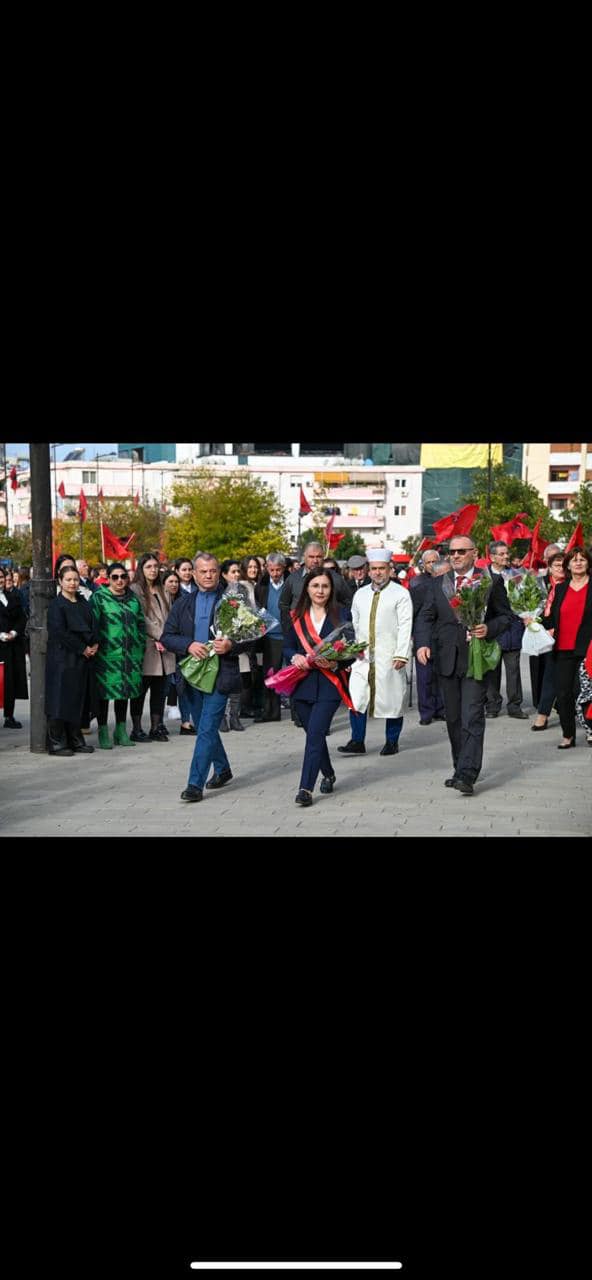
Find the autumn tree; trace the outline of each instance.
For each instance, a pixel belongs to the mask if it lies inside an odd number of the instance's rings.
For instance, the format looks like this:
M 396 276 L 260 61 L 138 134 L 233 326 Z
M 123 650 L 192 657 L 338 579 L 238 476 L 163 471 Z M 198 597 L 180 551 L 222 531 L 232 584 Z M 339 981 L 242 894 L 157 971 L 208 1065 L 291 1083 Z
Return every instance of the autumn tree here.
M 339 559 L 347 559 L 353 554 L 366 555 L 366 547 L 363 537 L 358 533 L 351 530 L 345 530 L 343 538 L 333 550 L 327 553 Z M 317 525 L 309 530 L 301 530 L 300 545 L 300 552 L 308 542 L 315 541 L 320 543 L 325 550 L 327 543 L 325 525 Z M 339 530 L 334 528 L 334 532 L 342 532 Z M 327 521 L 331 518 L 327 516 Z
M 221 474 L 210 468 L 204 468 L 173 486 L 172 501 L 179 514 L 168 516 L 164 537 L 164 548 L 169 559 L 184 555 L 193 557 L 198 550 L 209 551 L 221 560 L 232 555 L 238 559 L 251 554 L 266 555 L 272 551 L 289 552 L 291 541 L 286 514 L 273 490 L 262 480 L 249 474 Z
M 83 524 L 83 555 L 91 565 L 103 559 L 100 530 L 100 517 L 120 540 L 126 540 L 132 533 L 136 534 L 129 551 L 137 558 L 147 550 L 158 552 L 161 548 L 167 518 L 157 501 L 147 502 L 135 506 L 132 498 L 107 499 L 99 504 L 98 499 L 90 497 L 88 501 L 87 517 Z M 76 558 L 80 557 L 80 520 L 74 514 L 53 521 L 53 536 L 54 546 Z
M 0 559 L 9 559 L 13 561 L 14 565 L 31 566 L 32 562 L 32 536 L 30 528 L 20 532 L 15 532 L 9 535 L 5 530 L 0 531 Z
M 540 493 L 533 485 L 523 482 L 520 477 L 506 472 L 502 463 L 493 467 L 490 488 L 486 471 L 480 470 L 474 473 L 471 489 L 461 498 L 461 504 L 478 503 L 481 507 L 470 535 L 483 555 L 486 551 L 488 543 L 494 539 L 490 527 L 505 523 L 523 511 L 527 517 L 524 522 L 532 529 L 541 516 L 541 536 L 549 541 L 556 541 L 562 534 L 562 527 L 550 511 Z M 528 549 L 528 541 L 518 539 L 518 545 L 510 548 L 511 553 L 522 554 Z

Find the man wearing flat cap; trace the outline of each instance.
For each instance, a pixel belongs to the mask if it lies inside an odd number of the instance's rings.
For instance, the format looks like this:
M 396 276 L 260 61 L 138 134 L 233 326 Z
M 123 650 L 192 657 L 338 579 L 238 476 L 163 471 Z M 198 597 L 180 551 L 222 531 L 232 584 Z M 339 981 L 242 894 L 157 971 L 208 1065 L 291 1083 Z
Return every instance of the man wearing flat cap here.
M 353 586 L 354 593 L 362 587 L 370 585 L 371 580 L 368 574 L 368 562 L 366 557 L 357 554 L 351 556 L 347 562 L 350 573 L 349 583 Z
M 407 690 L 406 669 L 410 659 L 413 609 L 409 591 L 390 579 L 391 551 L 383 548 L 368 548 L 370 584 L 357 589 L 351 604 L 352 619 L 357 641 L 367 643 L 363 657 L 355 661 L 351 671 L 349 691 L 356 713 L 350 711 L 351 740 L 337 751 L 347 755 L 365 755 L 365 735 L 368 716 L 385 720 L 386 740 L 380 755 L 398 754 L 398 742 L 403 723 L 403 708 Z

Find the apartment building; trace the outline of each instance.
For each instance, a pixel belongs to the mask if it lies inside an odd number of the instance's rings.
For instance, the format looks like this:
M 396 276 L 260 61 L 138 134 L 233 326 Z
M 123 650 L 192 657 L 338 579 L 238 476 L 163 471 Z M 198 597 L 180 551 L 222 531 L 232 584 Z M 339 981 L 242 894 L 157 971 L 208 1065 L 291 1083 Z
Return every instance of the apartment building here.
M 568 508 L 577 494 L 582 483 L 592 481 L 592 444 L 584 443 L 563 443 L 553 442 L 548 444 L 538 443 L 528 443 L 524 444 L 523 463 L 523 480 L 535 486 L 551 511 L 558 513 Z

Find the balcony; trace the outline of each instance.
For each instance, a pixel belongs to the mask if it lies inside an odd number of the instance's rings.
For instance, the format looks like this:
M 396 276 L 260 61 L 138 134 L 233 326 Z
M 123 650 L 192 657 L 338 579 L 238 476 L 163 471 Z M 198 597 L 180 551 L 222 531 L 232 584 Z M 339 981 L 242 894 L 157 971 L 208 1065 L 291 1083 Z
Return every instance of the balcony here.
M 329 486 L 325 491 L 328 501 L 333 502 L 348 501 L 361 502 L 383 500 L 385 496 L 386 486 Z
M 385 521 L 385 512 L 381 510 L 379 511 L 366 511 L 362 514 L 358 515 L 347 515 L 335 516 L 334 529 L 359 528 L 369 528 L 384 527 Z

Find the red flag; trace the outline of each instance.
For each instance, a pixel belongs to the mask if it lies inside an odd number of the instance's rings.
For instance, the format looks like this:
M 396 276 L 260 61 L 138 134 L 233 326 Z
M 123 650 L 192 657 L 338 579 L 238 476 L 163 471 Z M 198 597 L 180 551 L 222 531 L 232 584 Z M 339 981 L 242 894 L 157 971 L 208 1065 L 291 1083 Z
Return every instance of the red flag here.
M 542 520 L 541 516 L 536 524 L 532 534 L 531 545 L 530 551 L 526 555 L 523 560 L 523 567 L 534 569 L 543 562 L 543 551 L 549 545 L 549 541 L 540 537 L 540 527 Z
M 99 502 L 104 501 L 104 496 L 102 486 L 101 486 L 99 490 L 97 495 L 98 499 Z
M 527 513 L 519 513 L 512 520 L 494 527 L 489 527 L 494 538 L 505 543 L 508 547 L 516 539 L 530 539 L 532 536 L 532 530 L 522 521 L 529 518 Z
M 137 508 L 139 504 L 140 498 L 139 491 L 137 491 L 133 499 L 134 505 Z
M 336 548 L 345 535 L 344 533 L 338 534 L 332 533 L 329 537 L 329 549 L 332 550 L 336 549 Z
M 18 486 L 17 483 L 17 470 L 14 464 L 9 474 L 10 476 L 11 486 L 12 490 L 16 490 Z
M 433 547 L 435 542 L 430 538 L 424 537 L 420 543 L 415 553 L 414 559 L 424 551 Z
M 80 493 L 79 501 L 78 516 L 83 523 L 86 519 L 88 504 L 83 488 L 81 488 Z
M 437 541 L 449 540 L 453 536 L 469 535 L 475 522 L 480 508 L 479 504 L 470 504 L 432 524 Z
M 128 546 L 131 538 L 125 543 L 118 539 L 103 521 L 101 523 L 103 554 L 104 559 L 123 560 L 128 556 Z
M 335 512 L 330 517 L 325 528 L 325 533 L 327 542 L 330 542 L 331 536 L 333 531 L 333 527 L 335 519 Z
M 300 515 L 304 515 L 309 513 L 313 510 L 307 499 L 303 491 L 302 485 L 300 485 L 300 494 L 299 509 Z
M 581 521 L 579 521 L 565 549 L 565 554 L 576 547 L 584 547 L 584 541 L 582 525 Z
M 66 491 L 63 479 L 58 487 L 58 493 L 63 500 L 66 496 Z

